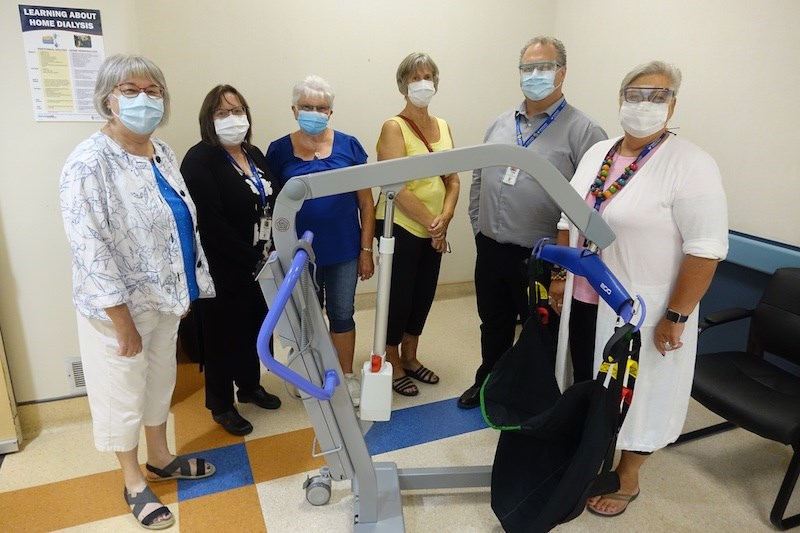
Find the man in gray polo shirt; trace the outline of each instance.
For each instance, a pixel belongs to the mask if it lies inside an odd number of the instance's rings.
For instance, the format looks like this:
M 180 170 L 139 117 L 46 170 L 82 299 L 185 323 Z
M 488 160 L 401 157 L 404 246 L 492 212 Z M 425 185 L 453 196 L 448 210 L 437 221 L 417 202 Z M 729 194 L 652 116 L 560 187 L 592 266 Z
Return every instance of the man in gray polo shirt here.
M 460 396 L 458 406 L 466 409 L 479 406 L 479 389 L 496 362 L 514 343 L 517 316 L 527 316 L 527 261 L 536 242 L 545 237 L 555 238 L 560 211 L 541 186 L 524 172 L 508 167 L 488 167 L 474 171 L 468 212 L 476 239 L 477 255 L 475 274 L 477 305 L 481 323 L 481 345 L 482 363 L 476 374 L 475 383 Z M 503 113 L 489 126 L 483 142 L 518 144 L 534 151 L 552 163 L 567 180 L 571 179 L 582 156 L 596 142 L 607 139 L 605 131 L 589 117 L 567 103 L 562 91 L 567 70 L 566 53 L 563 43 L 555 38 L 539 36 L 526 43 L 520 54 L 520 83 L 525 99 L 518 108 Z

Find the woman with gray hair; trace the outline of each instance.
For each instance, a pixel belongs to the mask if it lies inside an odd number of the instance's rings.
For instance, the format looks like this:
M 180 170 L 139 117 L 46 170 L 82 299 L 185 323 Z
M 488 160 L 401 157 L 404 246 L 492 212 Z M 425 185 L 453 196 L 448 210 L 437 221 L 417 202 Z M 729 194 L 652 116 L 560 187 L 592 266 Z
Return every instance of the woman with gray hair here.
M 649 454 L 675 441 L 682 431 L 690 396 L 697 342 L 698 305 L 712 280 L 717 264 L 727 256 L 727 206 L 719 169 L 711 156 L 687 140 L 676 137 L 668 131 L 668 123 L 673 114 L 682 77 L 677 67 L 657 60 L 635 67 L 622 81 L 619 94 L 619 119 L 625 135 L 595 144 L 582 159 L 571 183 L 590 207 L 596 209 L 613 230 L 618 238 L 602 252 L 603 260 L 630 292 L 643 296 L 648 311 L 641 329 L 642 342 L 635 395 L 616 442 L 622 454 L 616 470 L 620 480 L 620 491 L 589 499 L 588 508 L 594 515 L 617 516 L 640 494 L 639 471 Z M 598 306 L 598 296 L 584 278 L 568 275 L 566 281 L 553 281 L 549 290 L 554 310 L 563 303 L 563 317 L 571 326 L 559 330 L 557 375 L 566 386 L 568 364 L 567 347 L 574 350 L 571 339 L 577 336 L 600 340 L 585 353 L 572 353 L 572 358 L 593 358 L 595 372 L 602 361 L 603 340 L 612 337 L 617 315 L 607 305 Z M 558 243 L 581 247 L 586 241 L 563 216 L 559 224 Z M 582 322 L 570 321 L 571 308 L 578 304 L 593 306 L 595 318 Z
M 396 195 L 396 207 L 392 229 L 395 243 L 388 318 L 386 356 L 393 367 L 393 390 L 402 396 L 416 396 L 420 391 L 410 378 L 429 384 L 437 384 L 440 378 L 417 359 L 418 343 L 435 295 L 442 255 L 449 250 L 446 235 L 458 199 L 460 184 L 458 174 L 452 173 L 444 176 L 435 176 L 409 181 Z M 429 54 L 414 52 L 401 61 L 396 73 L 397 88 L 405 100 L 405 106 L 400 113 L 384 122 L 377 144 L 378 160 L 385 160 L 451 149 L 454 145 L 448 124 L 442 119 L 429 114 L 428 105 L 438 89 L 439 69 Z M 381 194 L 377 207 L 377 233 L 382 235 L 385 212 L 385 196 Z
M 60 180 L 61 211 L 72 254 L 73 300 L 78 312 L 79 343 L 93 425 L 95 446 L 101 451 L 115 452 L 124 476 L 124 497 L 137 521 L 147 529 L 162 529 L 173 525 L 174 517 L 147 485 L 147 481 L 206 478 L 214 473 L 215 467 L 206 461 L 171 455 L 167 445 L 166 424 L 176 379 L 176 342 L 179 319 L 188 312 L 191 301 L 199 297 L 214 297 L 214 288 L 196 229 L 196 211 L 178 167 L 174 152 L 162 141 L 150 135 L 169 114 L 169 92 L 161 69 L 142 56 L 115 55 L 107 58 L 98 71 L 94 95 L 95 109 L 108 121 L 99 131 L 78 145 L 66 161 Z M 143 425 L 147 444 L 147 479 L 142 475 L 138 460 L 138 446 Z
M 370 188 L 357 191 L 308 200 L 298 213 L 296 221 L 298 236 L 307 230 L 314 232 L 313 248 L 316 258 L 317 295 L 328 316 L 331 337 L 338 354 L 348 391 L 355 406 L 360 405 L 360 385 L 353 370 L 355 344 L 354 299 L 357 279 L 365 280 L 372 277 L 374 269 L 372 243 L 375 223 L 373 198 Z M 292 96 L 292 111 L 300 129 L 271 143 L 266 154 L 269 167 L 280 182 L 285 184 L 291 177 L 367 163 L 367 154 L 356 138 L 331 128 L 328 123 L 333 113 L 334 94 L 328 82 L 318 76 L 312 75 L 295 84 Z

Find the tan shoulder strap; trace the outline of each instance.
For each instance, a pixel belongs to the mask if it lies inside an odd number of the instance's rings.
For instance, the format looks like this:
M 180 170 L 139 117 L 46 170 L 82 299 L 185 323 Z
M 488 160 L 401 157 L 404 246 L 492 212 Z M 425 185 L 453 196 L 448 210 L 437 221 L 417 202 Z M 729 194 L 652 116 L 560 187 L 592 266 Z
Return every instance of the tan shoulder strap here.
M 432 147 L 422 133 L 420 129 L 413 120 L 403 115 L 398 115 L 398 117 L 403 119 L 414 132 L 419 139 L 424 143 L 429 152 L 434 152 Z

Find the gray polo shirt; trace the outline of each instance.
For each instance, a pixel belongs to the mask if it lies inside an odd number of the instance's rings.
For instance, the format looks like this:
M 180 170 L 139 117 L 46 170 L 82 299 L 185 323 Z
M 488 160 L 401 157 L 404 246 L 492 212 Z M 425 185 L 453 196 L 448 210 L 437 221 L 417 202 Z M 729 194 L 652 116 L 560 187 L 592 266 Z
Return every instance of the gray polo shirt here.
M 474 234 L 481 233 L 501 243 L 511 243 L 531 248 L 543 237 L 555 238 L 560 210 L 543 189 L 530 175 L 520 171 L 514 184 L 502 183 L 508 167 L 489 167 L 474 170 L 468 211 Z M 607 139 L 607 134 L 599 125 L 586 115 L 567 103 L 555 120 L 527 147 L 544 157 L 559 170 L 566 180 L 571 179 L 581 158 L 588 149 L 597 142 Z M 516 127 L 516 117 L 520 115 L 520 127 L 524 141 L 558 108 L 563 98 L 541 113 L 528 118 L 524 100 L 518 108 L 503 113 L 489 126 L 484 139 L 484 143 L 498 143 L 517 144 Z

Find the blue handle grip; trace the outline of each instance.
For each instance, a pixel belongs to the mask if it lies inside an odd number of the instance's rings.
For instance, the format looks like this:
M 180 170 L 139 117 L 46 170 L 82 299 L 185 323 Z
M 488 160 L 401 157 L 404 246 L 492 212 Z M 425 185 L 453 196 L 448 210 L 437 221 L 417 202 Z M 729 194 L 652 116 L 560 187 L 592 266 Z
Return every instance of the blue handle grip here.
M 264 365 L 277 376 L 318 400 L 329 400 L 332 396 L 336 387 L 341 383 L 337 371 L 330 369 L 326 370 L 323 387 L 318 386 L 298 374 L 275 359 L 269 348 L 269 341 L 294 288 L 299 280 L 309 255 L 301 249 L 296 252 L 290 267 L 283 281 L 262 325 L 257 338 L 257 349 L 258 355 Z M 302 238 L 310 243 L 313 239 L 313 234 L 307 230 Z
M 619 281 L 602 261 L 598 255 L 590 251 L 571 247 L 545 244 L 544 240 L 539 242 L 533 252 L 534 257 L 565 267 L 574 274 L 585 277 L 597 294 L 626 322 L 630 322 L 634 314 L 634 301 Z M 644 319 L 645 307 L 641 297 L 637 297 L 641 305 L 642 315 L 636 329 L 640 326 Z

